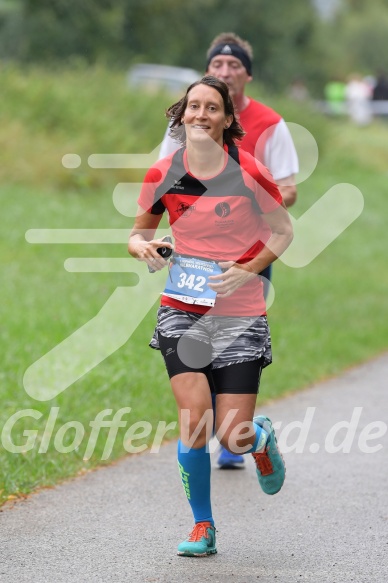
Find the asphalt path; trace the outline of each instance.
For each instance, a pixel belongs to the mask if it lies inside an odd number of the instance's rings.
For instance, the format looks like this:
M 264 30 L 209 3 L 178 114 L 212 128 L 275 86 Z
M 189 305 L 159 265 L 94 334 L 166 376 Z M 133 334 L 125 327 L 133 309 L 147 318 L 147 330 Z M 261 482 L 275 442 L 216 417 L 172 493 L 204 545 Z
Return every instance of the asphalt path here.
M 388 354 L 337 377 L 265 406 L 260 412 L 268 414 L 278 427 L 277 432 L 287 466 L 286 482 L 281 492 L 274 496 L 265 496 L 258 484 L 252 459 L 248 459 L 244 470 L 231 471 L 219 470 L 213 454 L 212 486 L 214 515 L 216 520 L 218 554 L 204 558 L 185 558 L 176 555 L 176 545 L 191 531 L 192 519 L 177 472 L 174 442 L 163 446 L 158 454 L 146 453 L 126 458 L 120 462 L 67 482 L 53 489 L 44 490 L 12 506 L 6 505 L 0 514 L 0 582 L 5 583 L 43 582 L 218 583 L 372 582 L 386 583 L 388 579 L 388 441 L 387 423 Z

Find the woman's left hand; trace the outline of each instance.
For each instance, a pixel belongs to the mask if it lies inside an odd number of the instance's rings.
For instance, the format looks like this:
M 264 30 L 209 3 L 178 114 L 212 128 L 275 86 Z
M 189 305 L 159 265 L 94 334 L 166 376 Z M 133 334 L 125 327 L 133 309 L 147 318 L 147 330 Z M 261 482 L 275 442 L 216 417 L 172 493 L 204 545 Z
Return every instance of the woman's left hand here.
M 224 273 L 214 276 L 209 276 L 208 283 L 209 288 L 217 292 L 217 296 L 221 298 L 230 296 L 234 291 L 243 285 L 248 281 L 257 277 L 256 273 L 251 271 L 248 266 L 242 264 L 238 264 L 232 261 L 227 261 L 223 262 L 219 262 L 219 266 L 223 269 L 227 269 Z

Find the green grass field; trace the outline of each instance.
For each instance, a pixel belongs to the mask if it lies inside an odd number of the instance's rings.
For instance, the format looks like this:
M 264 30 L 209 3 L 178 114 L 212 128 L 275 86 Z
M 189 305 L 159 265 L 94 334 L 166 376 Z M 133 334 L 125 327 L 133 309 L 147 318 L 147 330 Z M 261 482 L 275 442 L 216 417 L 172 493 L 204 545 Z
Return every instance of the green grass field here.
M 144 310 L 148 313 L 126 343 L 59 395 L 45 402 L 29 397 L 23 386 L 23 375 L 29 366 L 95 316 L 116 289 L 137 283 L 129 273 L 69 273 L 63 268 L 66 258 L 99 257 L 127 258 L 126 244 L 29 244 L 24 234 L 31 229 L 131 229 L 131 219 L 120 214 L 112 204 L 112 193 L 118 182 L 140 181 L 142 173 L 131 170 L 94 170 L 85 163 L 90 153 L 140 153 L 152 151 L 159 143 L 165 127 L 162 111 L 171 102 L 171 96 L 139 95 L 129 92 L 121 75 L 100 70 L 47 73 L 40 71 L 21 72 L 13 69 L 1 71 L 5 96 L 0 119 L 0 144 L 7 152 L 7 163 L 1 168 L 2 184 L 0 190 L 3 225 L 0 238 L 0 254 L 3 264 L 1 315 L 1 398 L 0 499 L 1 503 L 126 455 L 130 445 L 152 444 L 159 421 L 173 426 L 162 439 L 176 437 L 176 410 L 160 355 L 148 348 L 158 301 Z M 317 168 L 309 179 L 299 185 L 299 200 L 292 212 L 298 218 L 333 185 L 347 181 L 362 190 L 365 203 L 363 214 L 309 266 L 293 270 L 278 261 L 274 269 L 275 302 L 269 312 L 274 349 L 274 364 L 264 372 L 259 404 L 332 376 L 387 349 L 388 304 L 385 300 L 388 278 L 386 263 L 387 238 L 385 224 L 387 169 L 383 154 L 388 134 L 388 125 L 377 122 L 368 128 L 358 129 L 344 120 L 329 120 L 309 111 L 300 111 L 280 101 L 275 104 L 289 121 L 306 125 L 316 138 L 321 151 Z M 95 441 L 91 422 L 105 409 L 108 421 L 122 408 L 124 427 L 119 427 L 116 438 L 104 427 Z M 61 157 L 71 151 L 82 156 L 82 166 L 74 171 L 62 168 Z M 128 302 L 122 313 L 135 313 L 141 304 Z M 52 382 L 55 389 L 56 375 L 52 370 Z

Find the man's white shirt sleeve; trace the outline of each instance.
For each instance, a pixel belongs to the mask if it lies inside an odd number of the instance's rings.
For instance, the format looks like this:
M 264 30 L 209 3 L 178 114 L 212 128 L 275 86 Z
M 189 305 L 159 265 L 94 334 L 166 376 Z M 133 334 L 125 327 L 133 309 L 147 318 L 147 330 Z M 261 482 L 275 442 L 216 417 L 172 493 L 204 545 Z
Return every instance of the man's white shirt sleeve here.
M 181 146 L 180 142 L 173 139 L 169 134 L 170 130 L 170 123 L 167 128 L 160 148 L 159 155 L 159 159 L 163 158 L 171 154 L 177 150 Z
M 269 169 L 275 180 L 286 178 L 299 172 L 299 167 L 298 158 L 291 134 L 284 120 L 282 118 L 277 125 L 272 135 L 266 142 L 264 154 L 264 160 L 265 166 Z

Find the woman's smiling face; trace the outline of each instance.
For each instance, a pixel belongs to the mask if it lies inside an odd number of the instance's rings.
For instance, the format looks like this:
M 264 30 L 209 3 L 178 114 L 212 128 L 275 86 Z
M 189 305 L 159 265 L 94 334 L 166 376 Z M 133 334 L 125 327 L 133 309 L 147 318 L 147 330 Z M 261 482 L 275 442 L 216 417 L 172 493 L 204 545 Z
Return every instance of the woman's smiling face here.
M 187 98 L 187 103 L 182 122 L 185 126 L 186 136 L 187 141 L 195 143 L 206 140 L 210 137 L 221 146 L 223 146 L 223 131 L 233 122 L 233 117 L 226 115 L 222 97 L 218 91 L 212 87 L 203 84 L 199 84 L 189 91 Z

